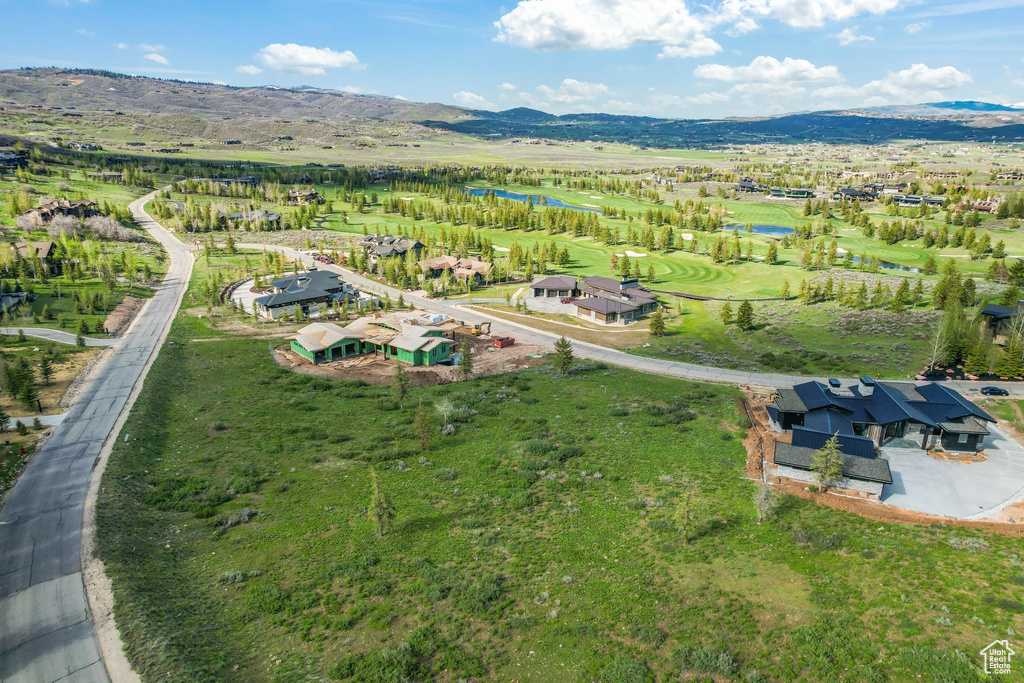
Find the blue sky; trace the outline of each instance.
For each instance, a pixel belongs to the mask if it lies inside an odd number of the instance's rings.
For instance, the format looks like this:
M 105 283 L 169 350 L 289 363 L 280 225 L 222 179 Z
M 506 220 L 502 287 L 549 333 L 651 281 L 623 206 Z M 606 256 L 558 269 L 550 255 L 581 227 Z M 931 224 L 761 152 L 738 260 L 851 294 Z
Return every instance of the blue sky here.
M 111 0 L 0 0 L 0 13 L 8 29 L 0 46 L 0 69 L 27 66 L 93 67 L 143 75 L 243 85 L 307 85 L 489 109 L 528 106 L 554 113 L 593 111 L 688 118 L 765 115 L 794 111 L 961 99 L 1024 105 L 1024 0 L 909 1 L 901 0 L 687 0 L 530 0 L 498 2 L 459 0 L 408 0 L 401 2 L 354 0 L 180 0 L 164 3 Z

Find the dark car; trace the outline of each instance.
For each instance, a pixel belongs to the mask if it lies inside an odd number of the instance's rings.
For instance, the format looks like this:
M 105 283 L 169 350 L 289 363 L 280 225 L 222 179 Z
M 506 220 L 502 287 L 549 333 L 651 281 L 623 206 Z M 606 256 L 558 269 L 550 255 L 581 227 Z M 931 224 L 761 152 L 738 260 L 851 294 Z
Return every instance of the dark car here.
M 980 392 L 984 395 L 991 396 L 1007 396 L 1010 394 L 1007 390 L 997 387 L 991 386 L 981 388 Z

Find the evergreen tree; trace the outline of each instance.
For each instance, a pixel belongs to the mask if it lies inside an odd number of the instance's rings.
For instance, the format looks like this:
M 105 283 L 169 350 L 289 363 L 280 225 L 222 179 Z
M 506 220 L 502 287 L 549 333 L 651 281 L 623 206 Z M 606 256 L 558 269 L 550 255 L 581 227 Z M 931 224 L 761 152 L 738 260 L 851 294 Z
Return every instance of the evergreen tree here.
M 571 370 L 575 361 L 573 353 L 573 348 L 570 341 L 563 336 L 556 341 L 554 346 L 555 354 L 553 362 L 555 369 L 560 376 L 566 376 Z
M 842 478 L 842 455 L 838 443 L 838 431 L 824 444 L 822 448 L 815 451 L 812 455 L 811 469 L 815 474 L 815 478 L 822 487 L 826 488 Z
M 463 380 L 468 380 L 472 378 L 473 370 L 473 360 L 471 350 L 468 339 L 464 339 L 459 347 L 460 358 L 458 367 L 462 376 Z
M 396 510 L 388 495 L 381 487 L 377 472 L 371 469 L 371 502 L 367 509 L 367 514 L 374 526 L 378 537 L 383 537 L 387 533 L 389 525 L 397 516 Z
M 768 246 L 765 261 L 768 265 L 772 265 L 777 262 L 778 250 L 777 245 L 773 240 Z
M 399 402 L 400 408 L 404 408 L 404 401 L 408 393 L 409 379 L 402 366 L 401 361 L 397 361 L 393 373 L 391 385 L 393 397 Z
M 662 309 L 659 305 L 651 315 L 649 326 L 650 333 L 654 336 L 663 336 L 665 331 L 665 323 Z
M 736 321 L 736 326 L 742 330 L 748 330 L 752 328 L 754 324 L 753 312 L 753 308 L 748 300 L 744 300 L 738 307 Z
M 966 359 L 964 369 L 965 373 L 977 376 L 989 373 L 989 368 L 988 353 L 989 345 L 980 335 Z
M 867 310 L 868 304 L 868 292 L 866 282 L 862 282 L 860 287 L 854 299 L 854 308 L 859 311 Z
M 51 384 L 51 380 L 53 376 L 53 367 L 49 355 L 44 354 L 40 361 L 39 369 L 40 375 L 45 385 L 48 386 Z
M 0 433 L 6 432 L 9 426 L 9 422 L 10 420 L 9 416 L 4 409 L 0 406 Z
M 728 300 L 724 302 L 720 312 L 720 317 L 724 325 L 728 325 L 732 320 L 732 311 L 730 302 Z
M 789 279 L 785 279 L 782 284 L 780 291 L 780 297 L 784 298 L 788 298 L 790 295 L 790 286 L 788 280 Z
M 26 409 L 31 410 L 36 410 L 38 407 L 38 401 L 39 395 L 34 383 L 30 380 L 23 385 L 20 392 L 19 397 Z
M 918 279 L 915 284 L 913 291 L 912 298 L 912 302 L 915 306 L 921 303 L 923 299 L 924 295 L 924 289 L 923 280 Z
M 689 487 L 682 491 L 673 518 L 679 531 L 684 545 L 689 543 L 697 529 L 699 521 L 698 514 L 698 504 L 693 495 Z
M 1003 349 L 996 366 L 996 372 L 1000 377 L 1011 378 L 1020 376 L 1024 370 L 1024 363 L 1022 363 L 1022 351 L 1020 338 L 1014 334 L 1007 342 Z

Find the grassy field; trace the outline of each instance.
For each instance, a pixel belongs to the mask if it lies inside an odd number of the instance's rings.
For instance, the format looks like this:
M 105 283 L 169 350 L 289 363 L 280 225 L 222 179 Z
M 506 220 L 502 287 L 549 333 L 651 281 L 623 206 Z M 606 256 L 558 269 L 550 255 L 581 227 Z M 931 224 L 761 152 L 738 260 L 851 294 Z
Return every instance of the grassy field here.
M 773 518 L 758 525 L 751 500 L 755 487 L 744 478 L 743 420 L 734 390 L 590 365 L 562 379 L 546 368 L 412 391 L 400 402 L 390 389 L 295 375 L 272 362 L 267 341 L 221 335 L 186 310 L 174 325 L 112 456 L 97 509 L 101 554 L 114 585 L 117 619 L 132 661 L 146 680 L 203 681 L 593 680 L 613 683 L 656 680 L 840 681 L 981 681 L 976 654 L 986 643 L 1024 630 L 1024 547 L 1015 539 L 956 529 L 881 524 L 786 497 Z M 378 538 L 367 516 L 373 470 L 398 511 L 387 535 Z M 426 449 L 415 435 L 415 413 L 421 404 L 429 422 Z M 440 433 L 446 401 L 454 435 Z

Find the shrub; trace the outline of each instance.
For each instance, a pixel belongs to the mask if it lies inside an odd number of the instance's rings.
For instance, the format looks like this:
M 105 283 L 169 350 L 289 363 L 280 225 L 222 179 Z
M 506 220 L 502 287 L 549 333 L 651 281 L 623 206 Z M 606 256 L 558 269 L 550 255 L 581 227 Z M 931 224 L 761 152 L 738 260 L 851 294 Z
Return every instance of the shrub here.
M 439 468 L 435 473 L 435 478 L 439 480 L 446 481 L 454 481 L 458 476 L 456 470 L 449 468 Z
M 791 535 L 792 539 L 798 543 L 811 546 L 813 549 L 821 551 L 828 550 L 836 550 L 840 548 L 844 540 L 844 536 L 838 533 L 828 534 L 815 529 L 807 529 L 800 528 L 792 530 Z
M 277 587 L 268 583 L 259 583 L 250 586 L 245 597 L 245 605 L 247 609 L 268 614 L 273 614 L 283 611 L 288 605 L 288 595 Z
M 209 426 L 209 430 L 217 432 L 226 430 L 227 428 L 226 424 L 222 421 L 213 421 Z
M 425 673 L 407 643 L 395 649 L 372 650 L 366 653 L 351 654 L 328 666 L 327 675 L 331 678 L 339 680 L 351 680 L 357 683 L 387 683 L 421 678 Z
M 557 447 L 543 439 L 529 439 L 523 446 L 524 450 L 535 455 L 544 455 L 557 449 Z
M 222 583 L 226 583 L 230 585 L 238 584 L 243 582 L 245 578 L 242 572 L 237 570 L 235 571 L 225 571 L 218 577 L 218 581 Z
M 598 678 L 602 683 L 653 683 L 654 679 L 653 674 L 644 661 L 636 658 L 623 655 L 618 655 L 599 671 Z
M 526 491 L 517 491 L 510 496 L 508 500 L 510 508 L 514 510 L 519 510 L 534 506 L 539 502 L 537 498 L 532 492 Z
M 256 492 L 258 488 L 258 483 L 254 478 L 246 476 L 236 477 L 231 483 L 230 488 L 237 494 L 246 494 Z
M 637 626 L 632 628 L 631 632 L 632 636 L 638 640 L 657 646 L 662 645 L 667 639 L 667 634 L 659 628 L 651 626 Z
M 735 659 L 730 653 L 710 648 L 681 648 L 673 652 L 673 656 L 678 665 L 685 671 L 694 671 L 731 676 L 736 674 L 738 670 L 738 665 Z
M 583 451 L 580 447 L 573 445 L 563 445 L 557 449 L 552 458 L 556 462 L 563 464 L 571 458 L 579 457 L 583 455 Z
M 1006 598 L 998 598 L 990 595 L 986 595 L 982 599 L 985 603 L 997 606 L 1008 611 L 1020 613 L 1024 613 L 1024 602 Z

